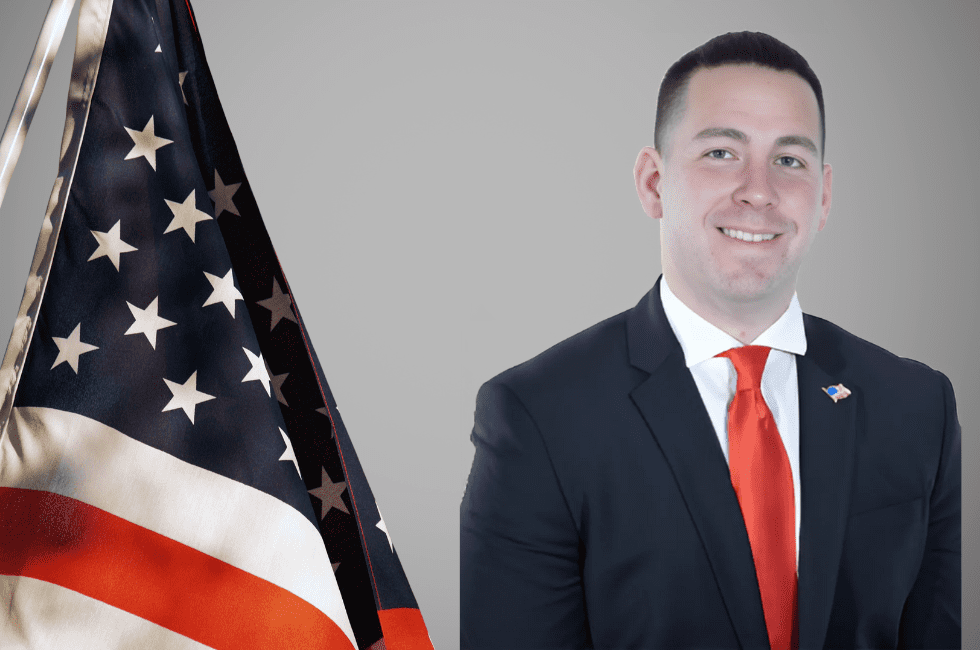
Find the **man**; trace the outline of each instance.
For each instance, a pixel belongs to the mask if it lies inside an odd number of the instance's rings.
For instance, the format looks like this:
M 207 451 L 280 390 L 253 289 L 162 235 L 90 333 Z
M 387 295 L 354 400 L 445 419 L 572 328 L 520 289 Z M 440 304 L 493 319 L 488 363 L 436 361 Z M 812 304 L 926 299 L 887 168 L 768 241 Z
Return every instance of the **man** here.
M 659 94 L 654 147 L 641 150 L 634 172 L 643 210 L 660 221 L 663 275 L 634 308 L 612 317 L 487 382 L 479 392 L 472 440 L 477 450 L 461 508 L 461 636 L 463 648 L 959 648 L 960 642 L 960 436 L 951 384 L 943 375 L 911 360 L 902 359 L 800 310 L 794 288 L 801 261 L 830 213 L 832 170 L 824 161 L 824 112 L 820 82 L 799 53 L 764 33 L 721 35 L 686 55 L 668 70 Z

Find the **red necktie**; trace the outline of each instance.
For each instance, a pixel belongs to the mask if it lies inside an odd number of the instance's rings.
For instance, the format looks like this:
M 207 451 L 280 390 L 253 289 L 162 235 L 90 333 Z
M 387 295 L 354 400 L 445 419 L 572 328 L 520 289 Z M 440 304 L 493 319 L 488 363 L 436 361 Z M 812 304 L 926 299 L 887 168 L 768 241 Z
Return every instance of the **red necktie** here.
M 760 346 L 745 346 L 731 349 L 716 356 L 732 359 L 737 375 L 736 393 L 729 407 L 728 428 L 730 474 L 746 526 L 756 571 L 771 650 L 790 650 L 798 646 L 797 593 L 794 487 L 789 460 L 773 417 L 763 398 L 760 381 L 771 348 Z

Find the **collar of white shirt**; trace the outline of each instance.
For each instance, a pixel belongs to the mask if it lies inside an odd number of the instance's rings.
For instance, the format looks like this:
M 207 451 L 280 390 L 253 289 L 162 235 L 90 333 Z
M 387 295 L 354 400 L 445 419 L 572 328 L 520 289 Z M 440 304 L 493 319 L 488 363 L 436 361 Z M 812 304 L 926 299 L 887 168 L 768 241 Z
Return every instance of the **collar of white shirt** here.
M 660 286 L 661 299 L 666 317 L 684 352 L 686 366 L 690 368 L 725 351 L 743 344 L 693 311 L 672 293 L 667 283 L 666 278 L 662 276 Z M 801 355 L 805 354 L 807 347 L 801 308 L 795 291 L 789 305 L 779 319 L 757 337 L 751 344 L 763 346 L 793 354 Z

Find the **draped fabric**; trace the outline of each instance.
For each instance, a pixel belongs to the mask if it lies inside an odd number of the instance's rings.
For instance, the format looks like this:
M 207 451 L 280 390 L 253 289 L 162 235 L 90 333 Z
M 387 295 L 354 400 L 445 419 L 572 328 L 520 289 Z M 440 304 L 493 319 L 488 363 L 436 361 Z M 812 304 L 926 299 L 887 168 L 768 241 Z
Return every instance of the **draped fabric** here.
M 83 0 L 61 163 L 20 311 L 0 374 L 0 639 L 2 647 L 431 648 L 424 624 L 261 218 L 212 82 L 190 5 L 184 0 Z

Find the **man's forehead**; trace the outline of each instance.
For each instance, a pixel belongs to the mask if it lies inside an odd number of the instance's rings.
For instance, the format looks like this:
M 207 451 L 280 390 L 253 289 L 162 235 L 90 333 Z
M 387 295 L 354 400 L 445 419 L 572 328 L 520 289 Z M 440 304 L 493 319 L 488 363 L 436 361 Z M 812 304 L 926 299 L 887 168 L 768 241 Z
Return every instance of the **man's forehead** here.
M 815 94 L 805 79 L 790 71 L 777 70 L 752 64 L 737 64 L 699 69 L 693 73 L 686 89 L 683 121 L 688 122 L 689 136 L 704 137 L 702 132 L 707 130 L 714 135 L 722 135 L 719 131 L 734 130 L 735 125 L 718 123 L 720 117 L 746 116 L 794 126 L 792 135 L 815 136 L 819 135 L 819 109 Z

